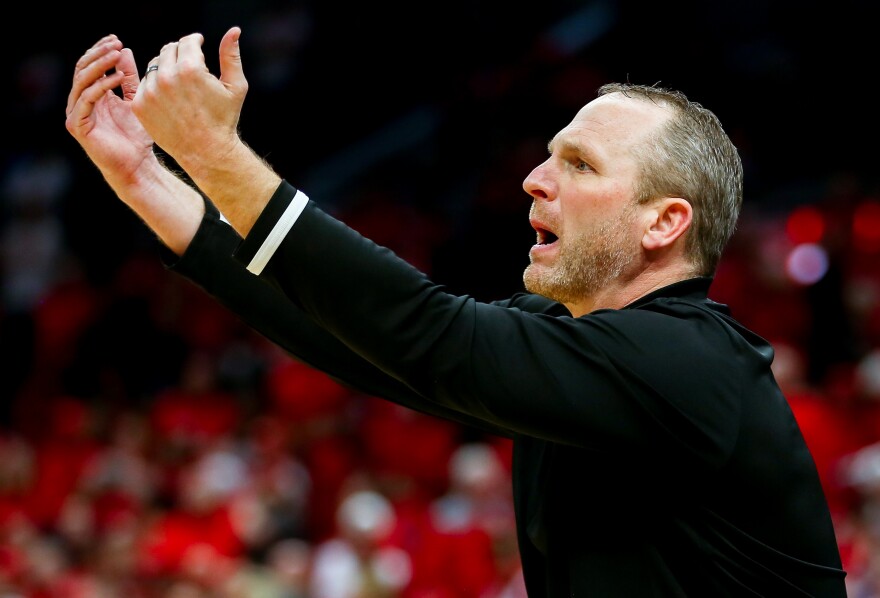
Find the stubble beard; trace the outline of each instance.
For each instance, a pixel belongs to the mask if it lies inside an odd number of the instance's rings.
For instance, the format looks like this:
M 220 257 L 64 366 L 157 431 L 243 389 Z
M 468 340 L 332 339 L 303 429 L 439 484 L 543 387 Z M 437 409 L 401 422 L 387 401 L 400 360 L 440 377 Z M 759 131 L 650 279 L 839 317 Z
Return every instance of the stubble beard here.
M 530 265 L 524 270 L 523 281 L 527 290 L 561 303 L 576 303 L 595 296 L 623 273 L 635 258 L 635 249 L 626 233 L 631 216 L 628 211 L 621 220 L 604 222 L 591 231 L 583 232 L 573 238 L 568 237 L 560 247 L 556 263 L 550 267 Z

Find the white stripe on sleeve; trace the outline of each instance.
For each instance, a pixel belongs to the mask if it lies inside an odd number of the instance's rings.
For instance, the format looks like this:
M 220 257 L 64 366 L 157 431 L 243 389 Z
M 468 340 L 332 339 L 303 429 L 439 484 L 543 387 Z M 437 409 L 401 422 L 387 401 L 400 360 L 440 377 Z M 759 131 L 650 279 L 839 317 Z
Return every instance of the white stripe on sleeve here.
M 298 190 L 296 194 L 247 266 L 247 270 L 257 275 L 261 274 L 266 265 L 271 258 L 306 206 L 309 200 L 308 196 Z

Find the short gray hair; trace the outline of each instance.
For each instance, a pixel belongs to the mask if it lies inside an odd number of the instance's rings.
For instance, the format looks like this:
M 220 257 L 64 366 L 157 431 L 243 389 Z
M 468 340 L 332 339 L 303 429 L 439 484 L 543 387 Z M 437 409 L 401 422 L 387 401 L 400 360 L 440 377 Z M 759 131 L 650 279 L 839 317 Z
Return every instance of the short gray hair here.
M 636 198 L 641 204 L 660 197 L 681 197 L 690 202 L 693 209 L 693 222 L 685 238 L 685 248 L 693 263 L 698 275 L 713 276 L 724 248 L 735 231 L 743 198 L 743 176 L 742 161 L 736 148 L 724 130 L 716 115 L 698 103 L 690 101 L 682 92 L 659 87 L 625 83 L 611 83 L 599 87 L 598 96 L 616 93 L 673 108 L 674 114 L 667 122 L 649 137 L 646 144 L 636 149 L 636 156 L 640 162 L 641 176 L 636 188 Z

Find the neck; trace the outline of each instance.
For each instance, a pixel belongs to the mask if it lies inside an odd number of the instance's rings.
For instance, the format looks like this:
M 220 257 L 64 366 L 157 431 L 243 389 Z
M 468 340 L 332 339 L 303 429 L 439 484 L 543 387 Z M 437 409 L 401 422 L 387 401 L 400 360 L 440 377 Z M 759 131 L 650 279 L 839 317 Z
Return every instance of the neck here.
M 684 266 L 673 270 L 666 269 L 659 271 L 649 269 L 640 273 L 633 278 L 619 277 L 604 289 L 577 302 L 564 303 L 566 307 L 575 318 L 600 309 L 620 309 L 640 298 L 656 290 L 674 283 L 691 278 L 695 276 L 692 268 Z

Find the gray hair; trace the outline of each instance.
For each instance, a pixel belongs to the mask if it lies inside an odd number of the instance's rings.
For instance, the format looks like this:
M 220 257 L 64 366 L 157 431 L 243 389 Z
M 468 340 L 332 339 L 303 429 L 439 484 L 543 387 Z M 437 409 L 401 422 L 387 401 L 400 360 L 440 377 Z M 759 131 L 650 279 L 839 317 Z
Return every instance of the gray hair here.
M 649 137 L 647 143 L 635 150 L 641 169 L 641 176 L 636 186 L 636 198 L 641 204 L 660 197 L 680 197 L 690 202 L 693 209 L 693 222 L 685 237 L 685 248 L 699 275 L 710 276 L 714 274 L 724 248 L 735 231 L 743 197 L 743 170 L 739 154 L 716 115 L 698 103 L 690 101 L 682 92 L 659 87 L 624 83 L 611 83 L 599 87 L 598 96 L 614 93 L 653 102 L 673 109 L 674 114 L 667 122 Z

